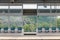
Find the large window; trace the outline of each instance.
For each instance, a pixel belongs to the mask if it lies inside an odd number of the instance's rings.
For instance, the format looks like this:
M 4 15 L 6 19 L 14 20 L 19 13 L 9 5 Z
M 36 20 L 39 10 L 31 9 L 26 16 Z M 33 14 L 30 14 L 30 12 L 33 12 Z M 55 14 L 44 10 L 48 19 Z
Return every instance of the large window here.
M 50 16 L 38 16 L 38 27 L 50 27 Z
M 0 27 L 4 28 L 2 27 L 8 27 L 9 23 L 8 20 L 8 16 L 0 16 Z
M 54 16 L 38 16 L 38 27 L 56 27 L 56 17 Z
M 10 16 L 9 19 L 10 22 L 8 23 L 10 23 L 10 27 L 22 27 L 22 17 L 20 16 Z
M 37 24 L 36 20 L 37 22 L 36 17 L 37 16 L 23 16 L 23 20 L 24 18 L 23 22 L 24 32 L 36 32 L 36 26 L 37 28 L 36 24 L 37 26 L 36 22 Z
M 57 16 L 57 27 L 60 27 L 60 16 Z
M 51 20 L 50 25 L 50 27 L 57 27 L 56 23 L 57 25 L 56 16 L 50 16 L 50 22 Z

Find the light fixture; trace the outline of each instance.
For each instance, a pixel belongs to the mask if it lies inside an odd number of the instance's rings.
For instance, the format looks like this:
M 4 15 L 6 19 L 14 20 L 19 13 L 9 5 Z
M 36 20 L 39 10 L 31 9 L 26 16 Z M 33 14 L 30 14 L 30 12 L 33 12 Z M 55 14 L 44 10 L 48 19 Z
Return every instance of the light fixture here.
M 48 6 L 44 5 L 45 8 L 48 8 L 46 7 Z
M 46 0 L 43 0 L 44 4 L 42 5 L 46 8 L 47 8 L 46 4 Z
M 46 3 L 43 3 L 44 8 L 48 8 L 47 7 Z

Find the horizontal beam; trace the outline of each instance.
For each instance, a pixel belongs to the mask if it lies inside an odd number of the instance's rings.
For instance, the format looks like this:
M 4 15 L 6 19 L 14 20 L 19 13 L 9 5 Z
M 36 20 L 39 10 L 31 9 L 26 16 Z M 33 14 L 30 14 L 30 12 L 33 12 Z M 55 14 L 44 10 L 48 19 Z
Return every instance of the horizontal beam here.
M 60 0 L 44 0 L 46 1 L 42 0 L 14 0 L 14 3 L 60 3 Z M 0 0 L 0 3 L 13 3 L 13 1 L 9 0 Z

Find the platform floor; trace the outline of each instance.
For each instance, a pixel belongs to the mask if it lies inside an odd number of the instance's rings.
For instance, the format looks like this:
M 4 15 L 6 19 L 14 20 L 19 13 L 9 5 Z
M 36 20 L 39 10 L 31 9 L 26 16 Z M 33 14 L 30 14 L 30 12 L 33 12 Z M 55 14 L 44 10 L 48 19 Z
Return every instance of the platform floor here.
M 40 39 L 47 39 L 45 40 L 52 39 L 60 39 L 60 36 L 41 36 L 29 35 L 26 35 L 22 36 L 0 36 L 0 39 L 7 39 L 5 40 L 12 39 L 18 39 L 16 40 L 21 39 L 23 40 L 24 39 L 32 39 L 30 40 L 35 39 L 35 40 Z
M 1 40 L 60 40 L 60 39 L 0 39 Z

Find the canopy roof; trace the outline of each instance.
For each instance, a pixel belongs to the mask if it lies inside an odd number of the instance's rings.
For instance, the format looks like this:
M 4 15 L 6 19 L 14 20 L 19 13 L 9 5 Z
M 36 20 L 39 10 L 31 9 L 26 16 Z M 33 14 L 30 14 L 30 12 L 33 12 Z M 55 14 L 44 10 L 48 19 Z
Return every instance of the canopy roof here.
M 19 3 L 60 3 L 60 0 L 0 0 L 0 3 L 12 3 L 10 2 Z

